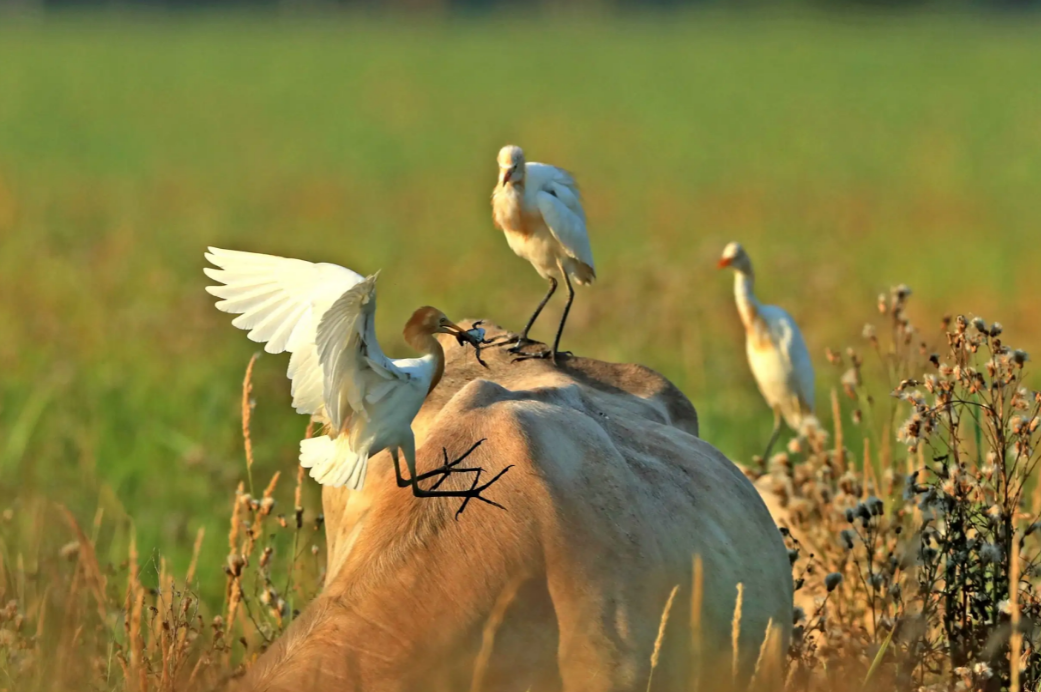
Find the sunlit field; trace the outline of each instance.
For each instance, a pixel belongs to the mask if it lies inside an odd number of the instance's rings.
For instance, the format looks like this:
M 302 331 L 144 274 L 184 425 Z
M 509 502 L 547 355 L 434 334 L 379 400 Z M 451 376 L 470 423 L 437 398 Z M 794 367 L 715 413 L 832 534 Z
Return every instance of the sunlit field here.
M 414 307 L 430 303 L 458 319 L 482 316 L 519 331 L 546 288 L 530 266 L 512 254 L 489 216 L 497 149 L 508 141 L 524 146 L 529 156 L 570 169 L 583 188 L 599 281 L 578 294 L 562 347 L 585 357 L 645 363 L 673 380 L 697 406 L 704 437 L 737 461 L 762 451 L 773 421 L 747 369 L 729 273 L 716 271 L 715 261 L 726 242 L 740 239 L 756 263 L 759 298 L 786 307 L 801 325 L 818 369 L 818 405 L 826 422 L 838 374 L 823 354 L 857 341 L 876 295 L 903 281 L 915 290 L 911 311 L 928 334 L 948 311 L 999 319 L 1018 347 L 1041 353 L 1041 88 L 1041 25 L 1032 21 L 918 16 L 802 19 L 687 14 L 579 24 L 572 19 L 472 20 L 400 24 L 350 16 L 319 20 L 179 16 L 165 20 L 69 17 L 41 23 L 0 22 L 0 505 L 11 536 L 55 527 L 33 550 L 5 542 L 3 564 L 29 564 L 72 539 L 54 502 L 65 504 L 89 534 L 95 517 L 102 562 L 124 562 L 132 526 L 145 585 L 156 585 L 161 559 L 183 580 L 199 527 L 206 529 L 196 572 L 204 599 L 218 608 L 225 584 L 221 571 L 233 488 L 246 477 L 240 423 L 243 371 L 256 347 L 213 307 L 201 269 L 207 244 L 333 262 L 367 273 L 381 269 L 379 331 L 388 353 L 407 355 L 399 329 Z M 279 511 L 292 515 L 297 446 L 307 420 L 291 411 L 285 356 L 262 356 L 254 367 L 255 494 L 280 470 Z M 532 335 L 549 340 L 563 302 L 558 296 Z M 318 512 L 317 487 L 308 480 L 302 487 L 309 513 Z

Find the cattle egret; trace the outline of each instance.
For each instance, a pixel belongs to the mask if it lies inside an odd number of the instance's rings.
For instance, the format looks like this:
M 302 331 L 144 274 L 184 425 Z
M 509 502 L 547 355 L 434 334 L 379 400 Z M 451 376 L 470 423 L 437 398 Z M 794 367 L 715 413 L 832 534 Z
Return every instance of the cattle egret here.
M 555 365 L 561 337 L 574 296 L 572 280 L 581 285 L 590 284 L 597 278 L 586 228 L 586 222 L 576 183 L 570 174 L 560 168 L 535 162 L 526 163 L 521 147 L 509 145 L 502 148 L 498 154 L 499 178 L 492 197 L 493 217 L 496 226 L 504 231 L 509 246 L 519 256 L 528 260 L 550 285 L 549 291 L 538 305 L 511 351 L 517 353 L 529 342 L 528 334 L 538 316 L 558 286 L 557 274 L 562 277 L 568 289 L 568 297 L 551 351 L 521 354 L 518 359 L 550 357 Z
M 300 441 L 300 462 L 320 484 L 362 490 L 370 456 L 389 448 L 400 487 L 410 486 L 415 496 L 475 497 L 495 505 L 478 494 L 491 483 L 463 491 L 436 490 L 420 488 L 418 481 L 438 475 L 477 470 L 456 467 L 466 455 L 446 464 L 435 472 L 416 475 L 416 450 L 411 424 L 429 393 L 436 387 L 444 372 L 444 351 L 434 334 L 450 334 L 472 342 L 474 337 L 450 321 L 440 310 L 429 306 L 416 309 L 404 328 L 404 340 L 423 356 L 396 360 L 385 356 L 377 340 L 374 326 L 377 273 L 366 278 L 342 266 L 211 247 L 205 258 L 221 269 L 205 268 L 206 275 L 224 285 L 206 287 L 208 292 L 221 299 L 215 306 L 222 311 L 239 315 L 232 324 L 247 331 L 251 340 L 264 343 L 268 353 L 291 352 L 287 375 L 292 381 L 293 404 L 298 413 L 309 414 L 326 426 L 327 434 Z M 400 472 L 399 450 L 410 472 L 407 481 Z
M 774 428 L 763 458 L 767 458 L 780 432 L 782 418 L 797 433 L 802 432 L 806 424 L 814 419 L 814 372 L 808 351 L 800 331 L 791 316 L 780 307 L 760 304 L 753 293 L 754 275 L 750 259 L 740 243 L 732 242 L 726 246 L 718 264 L 719 268 L 730 267 L 735 271 L 735 298 L 738 311 L 746 333 L 746 348 L 750 367 L 763 396 L 775 415 Z

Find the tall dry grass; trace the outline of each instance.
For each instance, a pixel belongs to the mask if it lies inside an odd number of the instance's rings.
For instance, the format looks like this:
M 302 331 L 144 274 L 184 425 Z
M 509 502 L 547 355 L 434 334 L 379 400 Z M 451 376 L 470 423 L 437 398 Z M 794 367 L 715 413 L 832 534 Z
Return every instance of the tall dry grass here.
M 883 325 L 863 329 L 866 348 L 827 353 L 835 368 L 834 425 L 829 435 L 815 429 L 769 460 L 755 459 L 745 472 L 779 505 L 778 520 L 790 550 L 797 600 L 791 646 L 782 652 L 783 623 L 770 622 L 757 652 L 750 683 L 732 683 L 733 689 L 818 691 L 873 690 L 1037 690 L 1041 680 L 1036 623 L 1041 615 L 1041 595 L 1038 591 L 1041 490 L 1033 477 L 1039 458 L 1041 395 L 1022 386 L 1030 357 L 1004 344 L 1001 326 L 978 318 L 944 318 L 941 330 L 918 330 L 906 316 L 910 291 L 901 285 L 878 300 Z M 161 555 L 140 555 L 132 526 L 122 556 L 111 551 L 120 541 L 106 536 L 103 511 L 86 530 L 65 507 L 42 504 L 29 508 L 38 529 L 21 542 L 10 530 L 16 517 L 4 515 L 0 561 L 0 689 L 37 691 L 99 689 L 140 692 L 215 689 L 243 673 L 321 588 L 324 567 L 322 514 L 301 504 L 303 473 L 297 470 L 292 509 L 281 514 L 274 498 L 281 478 L 276 472 L 257 497 L 240 482 L 232 496 L 224 574 L 198 574 L 194 557 L 184 577 L 171 573 Z M 701 560 L 694 555 L 693 581 L 670 592 L 655 641 L 647 642 L 648 690 L 659 689 L 653 676 L 668 653 L 666 628 L 677 593 L 689 588 L 694 674 L 688 689 L 705 689 L 701 616 L 704 576 Z M 495 633 L 521 584 L 517 582 L 500 596 L 485 628 L 471 689 L 482 690 L 483 672 L 494 653 Z M 248 472 L 253 447 L 251 365 L 243 382 L 242 431 Z M 733 659 L 726 662 L 730 680 L 737 681 L 743 590 L 738 584 L 732 625 Z M 196 595 L 201 581 L 224 579 L 224 601 L 219 609 L 208 608 Z M 193 544 L 196 557 L 207 539 L 200 530 Z

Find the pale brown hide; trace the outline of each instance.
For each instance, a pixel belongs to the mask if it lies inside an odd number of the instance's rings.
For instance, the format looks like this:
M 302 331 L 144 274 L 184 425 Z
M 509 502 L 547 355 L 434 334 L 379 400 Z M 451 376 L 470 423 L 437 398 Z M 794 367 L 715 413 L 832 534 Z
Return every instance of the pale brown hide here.
M 697 413 L 682 393 L 660 375 L 641 366 L 567 357 L 558 369 L 546 360 L 511 364 L 504 348 L 484 350 L 490 370 L 476 364 L 472 350 L 443 337 L 448 360 L 445 376 L 414 422 L 420 473 L 441 464 L 443 446 L 453 459 L 480 438 L 488 439 L 463 465 L 484 467 L 487 477 L 509 464 L 515 465 L 487 494 L 509 511 L 473 501 L 456 522 L 457 499 L 417 499 L 396 485 L 387 453 L 372 459 L 364 492 L 325 488 L 323 497 L 329 545 L 329 572 L 324 592 L 253 667 L 243 685 L 250 690 L 405 692 L 470 689 L 474 660 L 481 646 L 481 632 L 497 599 L 513 578 L 526 578 L 497 634 L 482 689 L 486 692 L 595 692 L 644 690 L 661 613 L 671 587 L 680 585 L 654 686 L 656 692 L 684 689 L 688 663 L 692 555 L 701 554 L 705 568 L 703 631 L 706 661 L 725 662 L 729 674 L 731 620 L 738 581 L 744 584 L 740 666 L 745 674 L 752 668 L 769 619 L 782 627 L 784 648 L 790 631 L 792 588 L 788 559 L 779 533 L 752 483 L 716 449 L 698 438 Z M 460 477 L 441 486 L 463 487 Z

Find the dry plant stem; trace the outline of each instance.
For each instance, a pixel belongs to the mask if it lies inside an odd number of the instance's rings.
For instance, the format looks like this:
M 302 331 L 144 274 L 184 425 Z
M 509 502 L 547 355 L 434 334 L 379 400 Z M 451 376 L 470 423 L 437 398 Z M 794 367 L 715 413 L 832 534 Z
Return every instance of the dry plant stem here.
M 1020 692 L 1020 661 L 1023 639 L 1020 629 L 1020 609 L 1018 599 L 1020 572 L 1020 553 L 1018 540 L 1012 540 L 1012 546 L 1010 563 L 1009 592 L 1009 598 L 1011 633 L 1010 640 L 1010 683 L 1009 692 Z
M 83 532 L 72 513 L 65 506 L 58 504 L 58 508 L 75 534 L 79 544 L 79 557 L 96 603 L 98 614 L 102 622 L 106 622 L 105 605 L 107 601 L 104 594 L 106 586 L 106 580 L 97 561 L 93 545 Z M 24 592 L 20 596 L 24 601 Z
M 661 651 L 666 631 L 669 616 L 679 585 L 675 585 L 671 591 L 668 597 L 660 620 L 658 632 L 655 641 L 650 660 L 651 664 L 648 679 L 647 692 L 651 692 L 653 681 L 654 672 L 660 661 Z
M 198 530 L 195 542 L 193 548 L 192 557 L 186 575 L 186 586 L 190 587 L 194 579 L 199 556 L 205 535 L 205 527 L 201 526 Z
M 757 690 L 757 685 L 760 673 L 764 668 L 764 662 L 767 667 L 772 666 L 774 659 L 773 654 L 779 654 L 779 651 L 775 652 L 771 650 L 779 647 L 779 639 L 776 646 L 774 642 L 776 635 L 772 616 L 768 621 L 763 640 L 761 644 L 752 676 L 748 685 L 748 690 L 752 691 Z
M 506 612 L 513 601 L 521 585 L 527 580 L 527 576 L 518 576 L 510 580 L 503 589 L 493 606 L 492 610 L 482 630 L 482 645 L 475 662 L 470 689 L 470 692 L 479 692 L 482 688 L 487 669 L 494 647 L 495 636 L 504 621 Z
M 701 623 L 704 591 L 704 583 L 703 562 L 700 554 L 693 557 L 691 616 L 691 638 L 692 656 L 690 688 L 691 692 L 698 692 L 699 688 L 703 663 L 703 647 Z
M 737 684 L 739 665 L 739 656 L 740 652 L 739 647 L 743 593 L 743 583 L 738 583 L 736 587 L 737 593 L 733 615 L 731 635 L 732 637 L 732 680 L 735 685 Z
M 846 471 L 846 464 L 844 450 L 842 421 L 837 388 L 832 388 L 831 395 L 832 411 L 834 424 L 835 454 L 835 462 L 839 470 L 840 474 Z
M 137 676 L 137 689 L 141 692 L 147 691 L 147 672 L 143 658 L 144 643 L 141 625 L 144 596 L 144 590 L 140 583 L 136 542 L 136 530 L 131 526 L 129 557 L 130 573 L 128 583 L 128 591 L 131 597 L 132 609 L 130 610 L 129 645 L 131 649 L 130 668 L 130 673 Z
M 241 412 L 242 410 L 242 432 L 243 436 L 248 480 L 251 495 L 255 494 L 254 489 L 251 470 L 253 463 L 253 457 L 250 433 L 250 424 L 252 407 L 251 396 L 252 386 L 251 379 L 253 367 L 260 353 L 255 353 L 251 358 L 247 366 L 243 382 Z

